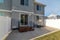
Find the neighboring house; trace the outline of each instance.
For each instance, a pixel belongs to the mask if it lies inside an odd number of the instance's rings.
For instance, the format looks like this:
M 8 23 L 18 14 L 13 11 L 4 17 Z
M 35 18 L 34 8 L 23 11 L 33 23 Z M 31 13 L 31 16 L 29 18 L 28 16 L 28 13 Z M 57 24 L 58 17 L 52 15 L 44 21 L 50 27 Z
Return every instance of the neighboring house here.
M 45 5 L 37 2 L 34 1 L 36 0 L 2 0 L 0 3 L 0 12 L 1 16 L 4 16 L 11 17 L 11 25 L 13 29 L 16 28 L 18 28 L 18 26 L 22 26 L 20 27 L 25 26 L 29 26 L 30 27 L 35 25 L 33 24 L 42 25 L 44 26 L 44 9 Z
M 60 15 L 57 15 L 57 19 L 60 19 Z
M 49 19 L 60 19 L 60 15 L 58 15 L 53 13 L 49 15 L 48 18 Z

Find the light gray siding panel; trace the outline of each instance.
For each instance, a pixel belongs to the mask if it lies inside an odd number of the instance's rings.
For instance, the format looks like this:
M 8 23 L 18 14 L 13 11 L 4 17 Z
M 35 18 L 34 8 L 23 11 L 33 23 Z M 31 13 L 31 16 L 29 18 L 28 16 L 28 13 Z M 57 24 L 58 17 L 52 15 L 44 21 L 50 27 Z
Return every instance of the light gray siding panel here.
M 9 10 L 12 8 L 12 0 L 4 0 L 4 2 L 2 3 L 0 3 L 0 9 L 4 9 Z
M 19 18 L 19 13 L 15 12 L 12 12 L 12 28 L 18 28 L 18 24 Z
M 16 10 L 28 11 L 33 12 L 34 8 L 34 3 L 33 5 L 34 1 L 35 0 L 29 0 L 29 5 L 28 6 L 22 5 L 20 3 L 21 0 L 12 0 L 12 8 Z

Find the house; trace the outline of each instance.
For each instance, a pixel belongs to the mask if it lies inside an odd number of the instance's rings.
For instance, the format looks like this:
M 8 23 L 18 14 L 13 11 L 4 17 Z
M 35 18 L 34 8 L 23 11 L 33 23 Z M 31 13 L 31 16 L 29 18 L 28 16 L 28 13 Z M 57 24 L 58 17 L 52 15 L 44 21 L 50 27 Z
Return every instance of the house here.
M 58 15 L 54 13 L 53 13 L 49 15 L 48 18 L 49 19 L 60 19 L 60 15 Z
M 2 16 L 7 16 L 11 18 L 11 25 L 12 27 L 10 28 L 15 29 L 19 27 L 17 26 L 23 27 L 24 25 L 24 27 L 28 26 L 29 27 L 33 27 L 34 25 L 35 24 L 44 26 L 44 11 L 45 5 L 37 2 L 34 1 L 36 0 L 2 0 L 0 3 L 0 14 L 2 14 Z

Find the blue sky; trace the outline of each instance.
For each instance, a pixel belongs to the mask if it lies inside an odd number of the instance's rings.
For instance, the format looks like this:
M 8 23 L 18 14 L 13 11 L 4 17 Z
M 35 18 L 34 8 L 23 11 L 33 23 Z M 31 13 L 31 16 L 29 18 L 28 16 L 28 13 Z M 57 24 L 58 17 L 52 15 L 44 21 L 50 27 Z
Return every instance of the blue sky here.
M 35 0 L 46 5 L 45 10 L 45 16 L 47 16 L 52 13 L 57 13 L 55 14 L 60 15 L 60 0 Z

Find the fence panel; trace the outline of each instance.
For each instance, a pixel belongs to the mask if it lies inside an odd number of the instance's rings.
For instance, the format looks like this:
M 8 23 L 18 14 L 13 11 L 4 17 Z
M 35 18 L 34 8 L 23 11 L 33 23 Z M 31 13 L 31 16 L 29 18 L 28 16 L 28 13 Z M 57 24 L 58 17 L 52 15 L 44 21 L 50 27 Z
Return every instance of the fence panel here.
M 44 20 L 46 21 L 46 26 L 47 26 L 60 29 L 60 19 L 48 19 Z
M 10 31 L 11 31 L 11 18 L 10 17 L 6 17 L 0 16 L 0 40 L 2 40 L 3 37 Z

